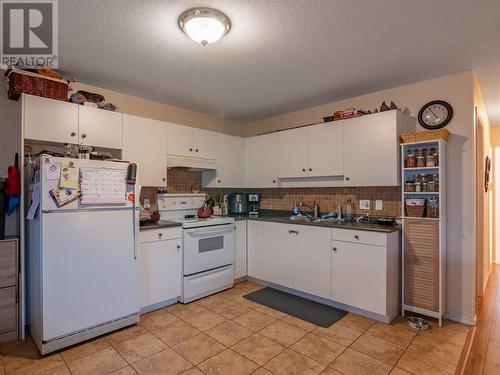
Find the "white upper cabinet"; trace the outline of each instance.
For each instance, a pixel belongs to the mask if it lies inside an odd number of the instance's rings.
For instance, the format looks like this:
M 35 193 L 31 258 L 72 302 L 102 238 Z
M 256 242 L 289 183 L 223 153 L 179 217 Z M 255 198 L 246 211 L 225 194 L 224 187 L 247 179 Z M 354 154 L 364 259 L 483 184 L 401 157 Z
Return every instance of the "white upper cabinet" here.
M 168 124 L 168 153 L 172 155 L 188 157 L 195 157 L 211 159 L 215 159 L 215 132 L 195 128 L 176 124 Z
M 122 149 L 122 125 L 123 115 L 122 113 L 82 106 L 79 106 L 79 139 L 81 144 L 99 147 L 118 149 Z
M 308 160 L 308 129 L 306 127 L 285 131 L 278 132 L 278 169 L 280 178 L 284 178 L 303 177 L 307 176 Z
M 290 226 L 291 230 L 296 230 L 294 249 L 294 288 L 301 291 L 328 299 L 332 299 L 332 269 L 331 258 L 332 254 L 331 245 L 332 231 L 328 228 L 298 225 Z
M 246 155 L 246 143 L 245 138 L 216 133 L 216 152 L 215 156 L 216 162 L 216 171 L 204 171 L 202 174 L 202 182 L 204 187 L 237 188 L 241 188 L 245 186 Z
M 265 135 L 252 137 L 247 139 L 247 170 L 246 187 L 251 188 L 257 188 L 278 187 L 278 139 L 277 132 Z
M 135 116 L 123 114 L 123 148 L 122 155 L 124 159 L 137 163 L 138 167 L 137 174 L 137 180 L 139 185 L 146 186 L 166 186 L 167 168 L 167 124 L 161 121 Z
M 280 132 L 278 133 L 279 147 L 279 178 L 285 178 L 316 177 L 341 176 L 343 173 L 343 154 L 342 121 L 333 123 L 321 124 Z
M 308 166 L 307 175 L 311 177 L 336 176 L 343 175 L 344 158 L 343 139 L 343 120 L 334 122 L 319 124 L 308 127 Z
M 192 130 L 192 139 L 194 153 L 193 153 L 195 157 L 210 159 L 214 159 L 216 156 L 216 133 L 209 131 L 195 128 L 191 128 Z
M 169 123 L 167 131 L 168 133 L 168 153 L 172 155 L 183 156 L 193 156 L 192 133 L 191 128 L 181 125 L 173 124 Z
M 24 138 L 28 139 L 61 143 L 78 143 L 78 105 L 51 99 L 28 95 L 23 95 L 24 113 Z
M 344 147 L 344 168 L 345 186 L 392 186 L 400 184 L 399 173 L 399 138 L 403 125 L 403 114 L 398 111 L 389 111 L 360 117 L 344 121 L 343 133 Z

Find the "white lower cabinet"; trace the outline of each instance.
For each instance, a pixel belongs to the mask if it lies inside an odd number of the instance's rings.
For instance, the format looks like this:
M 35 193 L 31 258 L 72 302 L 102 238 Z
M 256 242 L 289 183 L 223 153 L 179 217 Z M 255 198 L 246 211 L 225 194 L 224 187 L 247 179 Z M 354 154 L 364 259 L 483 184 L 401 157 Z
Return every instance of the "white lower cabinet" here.
M 386 298 L 385 247 L 346 242 L 338 241 L 332 241 L 333 256 L 332 259 L 332 299 L 337 302 L 385 315 Z
M 294 225 L 290 227 L 299 233 L 295 235 L 294 252 L 294 288 L 300 291 L 328 299 L 332 298 L 332 270 L 331 229 L 318 227 Z
M 178 228 L 170 228 L 167 230 L 150 230 L 141 232 L 139 238 L 140 289 L 141 310 L 154 309 L 154 305 L 158 306 L 165 302 L 180 297 L 181 291 L 182 241 L 180 237 L 180 232 Z
M 293 288 L 294 284 L 293 250 L 294 238 L 295 234 L 291 233 L 291 225 L 276 223 L 266 223 L 263 230 L 264 252 L 264 268 L 265 280 L 287 287 Z
M 236 221 L 235 224 L 235 272 L 234 279 L 239 279 L 245 277 L 247 274 L 247 223 L 246 219 L 241 221 Z
M 259 221 L 255 221 L 251 220 L 247 222 L 247 272 L 248 276 L 263 280 L 265 280 L 264 265 L 264 240 L 263 236 L 264 232 L 264 225 L 270 224 Z

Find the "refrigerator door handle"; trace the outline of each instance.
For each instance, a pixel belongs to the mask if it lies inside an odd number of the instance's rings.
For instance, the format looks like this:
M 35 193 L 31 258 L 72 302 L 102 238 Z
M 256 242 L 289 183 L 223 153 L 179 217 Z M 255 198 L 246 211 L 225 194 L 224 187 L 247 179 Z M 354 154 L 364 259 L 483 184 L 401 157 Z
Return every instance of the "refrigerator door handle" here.
M 137 259 L 138 252 L 137 250 L 138 246 L 139 234 L 139 230 L 140 226 L 139 221 L 139 208 L 135 208 L 133 212 L 134 212 L 133 216 L 134 226 L 134 259 Z

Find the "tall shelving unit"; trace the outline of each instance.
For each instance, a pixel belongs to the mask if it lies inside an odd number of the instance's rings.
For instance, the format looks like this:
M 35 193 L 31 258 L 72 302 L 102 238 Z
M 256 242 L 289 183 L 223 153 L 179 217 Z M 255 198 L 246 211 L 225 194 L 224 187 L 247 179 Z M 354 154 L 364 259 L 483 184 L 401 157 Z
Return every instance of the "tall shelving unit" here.
M 413 312 L 438 319 L 441 327 L 445 311 L 446 291 L 446 156 L 446 140 L 434 140 L 401 144 L 402 212 L 402 228 L 403 232 L 402 249 L 402 316 L 407 312 Z M 422 148 L 427 149 L 435 148 L 438 153 L 438 165 L 434 167 L 417 167 L 407 168 L 404 163 L 409 151 L 415 151 Z M 407 192 L 404 184 L 411 180 L 415 174 L 429 174 L 438 176 L 439 184 L 437 191 Z M 408 216 L 406 209 L 406 199 L 421 198 L 426 199 L 426 211 L 423 217 Z M 437 198 L 439 214 L 435 217 L 427 217 L 428 208 L 427 203 L 430 198 Z

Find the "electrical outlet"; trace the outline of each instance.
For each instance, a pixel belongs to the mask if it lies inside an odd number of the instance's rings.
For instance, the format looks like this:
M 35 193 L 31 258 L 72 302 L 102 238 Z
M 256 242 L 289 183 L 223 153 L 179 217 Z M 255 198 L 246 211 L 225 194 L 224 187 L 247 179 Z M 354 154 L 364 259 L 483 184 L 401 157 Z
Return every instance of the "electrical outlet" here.
M 375 204 L 376 203 L 375 209 L 378 210 L 383 210 L 383 201 L 381 200 L 376 200 Z
M 359 199 L 359 205 L 360 209 L 365 210 L 370 210 L 370 200 L 365 200 L 361 199 L 360 201 Z

